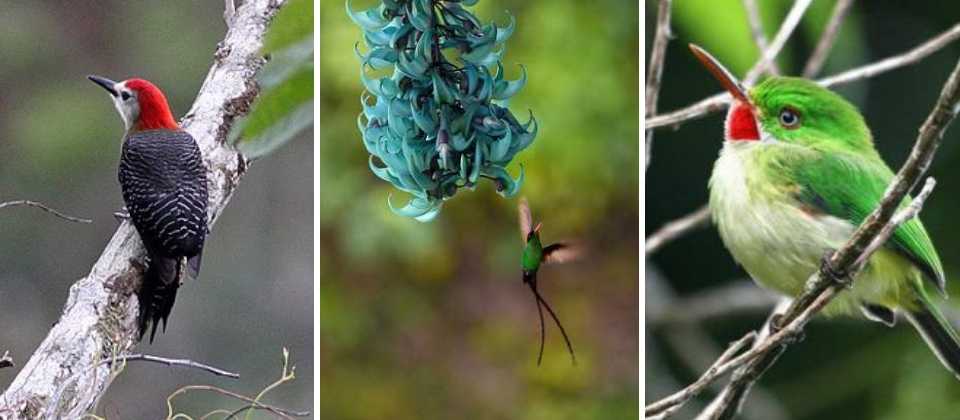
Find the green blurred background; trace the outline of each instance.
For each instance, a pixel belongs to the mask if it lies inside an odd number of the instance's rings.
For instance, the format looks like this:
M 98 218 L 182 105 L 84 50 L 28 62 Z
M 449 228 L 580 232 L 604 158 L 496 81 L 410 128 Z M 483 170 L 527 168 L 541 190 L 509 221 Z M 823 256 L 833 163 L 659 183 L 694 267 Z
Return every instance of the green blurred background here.
M 909 326 L 899 325 L 894 329 L 852 318 L 828 322 L 815 322 L 807 328 L 806 340 L 791 348 L 768 373 L 747 402 L 743 418 L 768 420 L 789 419 L 955 419 L 960 408 L 960 384 L 947 373 Z M 646 402 L 652 401 L 694 380 L 729 342 L 760 324 L 769 310 L 764 297 L 727 253 L 712 225 L 666 246 L 646 263 Z M 741 0 L 685 0 L 674 2 L 674 39 L 669 46 L 659 104 L 660 111 L 674 110 L 721 90 L 715 80 L 699 65 L 684 46 L 692 41 L 705 47 L 741 76 L 759 55 L 750 36 Z M 873 131 L 879 151 L 893 168 L 898 168 L 905 159 L 946 78 L 960 54 L 960 45 L 953 44 L 918 64 L 838 88 L 839 92 L 860 107 Z M 646 231 L 648 235 L 668 221 L 694 210 L 707 201 L 707 180 L 722 142 L 722 114 L 716 114 L 683 125 L 679 130 L 657 129 L 652 160 L 646 179 Z M 828 75 L 905 51 L 958 23 L 960 4 L 954 2 L 912 1 L 909 8 L 897 2 L 856 2 L 841 30 L 840 37 L 821 75 Z M 960 233 L 954 216 L 960 203 L 960 144 L 960 128 L 950 128 L 930 172 L 940 182 L 921 215 L 945 264 L 948 279 L 960 274 Z M 778 60 L 782 72 L 799 75 L 832 9 L 835 1 L 815 1 Z M 768 39 L 772 37 L 792 1 L 759 1 Z M 647 58 L 656 20 L 656 1 L 646 1 Z M 690 418 L 708 399 L 698 399 L 676 418 Z M 960 294 L 957 281 L 947 283 L 952 295 Z M 742 310 L 731 311 L 724 308 L 744 302 Z M 943 305 L 959 309 L 956 297 Z
M 175 1 L 158 2 L 76 1 L 2 2 L 0 48 L 0 200 L 36 199 L 65 212 L 94 219 L 91 225 L 68 223 L 33 208 L 0 209 L 0 351 L 9 350 L 19 367 L 0 370 L 0 386 L 5 388 L 60 315 L 70 284 L 87 273 L 117 227 L 111 213 L 122 206 L 116 172 L 123 126 L 107 95 L 84 77 L 91 72 L 120 79 L 135 76 L 145 77 L 164 89 L 177 117 L 186 112 L 213 62 L 213 54 L 226 29 L 222 19 L 223 2 Z M 308 130 L 274 153 L 253 163 L 207 241 L 201 278 L 182 287 L 166 333 L 158 336 L 154 344 L 142 344 L 134 350 L 161 356 L 190 358 L 241 373 L 241 381 L 218 378 L 198 371 L 131 362 L 102 399 L 98 414 L 121 419 L 160 418 L 166 415 L 165 396 L 186 384 L 211 384 L 253 395 L 280 375 L 281 347 L 290 347 L 292 363 L 297 365 L 297 381 L 282 386 L 267 397 L 268 402 L 296 409 L 310 409 L 313 404 L 313 267 L 312 132 Z M 237 407 L 238 402 L 209 393 L 196 392 L 176 398 L 176 409 L 198 416 L 216 408 Z
M 545 242 L 568 238 L 584 240 L 591 249 L 585 261 L 541 270 L 540 287 L 569 332 L 580 363 L 572 367 L 557 328 L 549 325 L 543 366 L 536 367 L 539 327 L 535 303 L 520 278 L 521 239 L 516 226 L 516 199 L 502 199 L 486 181 L 475 192 L 463 191 L 447 203 L 435 221 L 426 224 L 392 214 L 385 200 L 392 193 L 394 203 L 402 204 L 405 196 L 371 174 L 356 122 L 360 107 L 359 63 L 353 51 L 362 34 L 345 13 L 343 1 L 322 2 L 320 12 L 321 73 L 320 188 L 320 413 L 326 419 L 411 419 L 456 418 L 497 419 L 636 418 L 638 402 L 638 96 L 638 3 L 618 1 L 523 1 L 483 0 L 474 10 L 481 19 L 507 23 L 507 10 L 517 18 L 517 30 L 506 44 L 504 63 L 508 78 L 517 78 L 523 63 L 530 74 L 527 86 L 511 100 L 511 108 L 521 118 L 531 108 L 540 123 L 540 132 L 532 146 L 518 155 L 508 169 L 516 176 L 522 162 L 527 176 L 520 194 L 529 198 L 535 219 L 543 219 Z M 353 10 L 369 8 L 377 2 L 354 0 Z

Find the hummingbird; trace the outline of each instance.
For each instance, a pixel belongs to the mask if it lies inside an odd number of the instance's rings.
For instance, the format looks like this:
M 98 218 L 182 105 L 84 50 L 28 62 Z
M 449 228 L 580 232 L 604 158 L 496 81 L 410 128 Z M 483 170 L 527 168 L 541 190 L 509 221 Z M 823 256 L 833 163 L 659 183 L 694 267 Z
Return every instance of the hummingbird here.
M 542 222 L 533 227 L 531 212 L 526 198 L 521 198 L 518 203 L 519 223 L 522 239 L 524 243 L 521 262 L 523 283 L 529 287 L 533 295 L 537 306 L 540 324 L 540 346 L 536 365 L 541 365 L 545 339 L 545 327 L 543 313 L 543 308 L 545 308 L 558 327 L 564 339 L 573 364 L 576 365 L 576 357 L 570 340 L 564 328 L 553 310 L 538 290 L 537 279 L 538 271 L 542 265 L 547 264 L 563 263 L 575 259 L 579 254 L 578 248 L 568 243 L 562 242 L 556 243 L 543 247 L 539 233 L 542 226 Z
M 724 143 L 709 180 L 709 206 L 722 241 L 738 263 L 762 286 L 793 297 L 802 293 L 807 278 L 817 270 L 825 255 L 842 246 L 879 202 L 894 175 L 874 146 L 871 132 L 857 108 L 841 96 L 807 79 L 788 77 L 770 77 L 748 91 L 720 62 L 698 46 L 690 44 L 692 52 L 733 97 L 724 125 Z M 960 380 L 960 337 L 932 302 L 927 289 L 932 288 L 946 297 L 944 269 L 933 243 L 919 218 L 912 218 L 898 227 L 887 244 L 872 255 L 851 285 L 822 310 L 827 316 L 862 313 L 866 318 L 893 327 L 899 314 L 913 325 L 943 365 Z M 912 200 L 907 196 L 900 206 L 907 206 Z

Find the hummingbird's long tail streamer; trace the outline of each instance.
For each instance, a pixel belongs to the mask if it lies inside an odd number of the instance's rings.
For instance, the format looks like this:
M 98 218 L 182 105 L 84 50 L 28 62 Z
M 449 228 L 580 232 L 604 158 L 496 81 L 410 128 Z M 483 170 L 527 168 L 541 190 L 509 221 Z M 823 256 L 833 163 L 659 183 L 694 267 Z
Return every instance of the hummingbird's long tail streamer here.
M 540 309 L 541 305 L 546 308 L 549 314 L 553 319 L 560 330 L 572 359 L 573 364 L 576 365 L 576 357 L 570 340 L 564 328 L 556 315 L 550 306 L 540 294 L 534 282 L 528 283 L 538 302 L 538 312 Z M 545 330 L 541 329 L 541 357 L 542 355 L 544 334 Z M 539 364 L 539 357 L 538 359 L 538 366 Z M 542 311 L 541 316 L 542 318 Z
M 540 303 L 540 299 L 535 289 L 534 290 L 534 294 L 535 302 L 537 306 L 540 324 L 540 344 L 538 356 L 537 361 L 537 366 L 541 366 L 542 357 L 544 349 L 545 341 L 545 324 L 543 314 L 542 307 Z

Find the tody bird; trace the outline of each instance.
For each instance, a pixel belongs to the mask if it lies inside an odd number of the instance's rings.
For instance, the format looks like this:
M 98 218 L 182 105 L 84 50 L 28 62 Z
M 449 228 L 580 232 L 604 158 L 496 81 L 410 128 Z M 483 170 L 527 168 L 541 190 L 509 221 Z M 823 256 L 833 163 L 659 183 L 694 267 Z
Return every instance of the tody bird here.
M 118 177 L 126 209 L 147 251 L 149 262 L 138 297 L 140 339 L 144 334 L 148 325 L 152 324 L 150 340 L 154 339 L 158 324 L 162 322 L 164 331 L 179 288 L 187 271 L 195 278 L 199 271 L 203 246 L 208 229 L 207 220 L 208 196 L 205 167 L 196 141 L 176 123 L 163 93 L 149 81 L 135 78 L 119 82 L 97 76 L 88 76 L 89 80 L 104 88 L 110 95 L 125 125 Z
M 871 133 L 858 109 L 839 95 L 807 79 L 772 76 L 748 91 L 716 59 L 698 46 L 689 45 L 694 54 L 733 97 L 724 125 L 724 143 L 709 180 L 709 207 L 723 243 L 737 261 L 755 281 L 765 287 L 793 297 L 800 295 L 809 276 L 817 271 L 825 254 L 842 246 L 870 212 L 877 207 L 894 175 L 874 147 Z M 893 327 L 899 314 L 912 324 L 946 368 L 960 379 L 960 341 L 955 330 L 932 303 L 929 289 L 945 294 L 945 278 L 942 264 L 925 227 L 917 217 L 900 225 L 885 245 L 872 255 L 851 285 L 823 309 L 826 315 L 861 313 L 867 318 Z M 910 204 L 907 196 L 901 206 Z
M 521 262 L 523 283 L 529 287 L 534 297 L 537 306 L 540 324 L 540 345 L 537 362 L 538 367 L 542 360 L 545 338 L 545 328 L 542 308 L 546 308 L 548 312 L 558 327 L 564 339 L 572 360 L 575 365 L 576 357 L 569 338 L 555 313 L 539 292 L 537 284 L 537 275 L 540 267 L 544 264 L 562 263 L 576 258 L 580 252 L 576 248 L 567 243 L 560 242 L 544 247 L 540 239 L 539 233 L 542 223 L 533 226 L 531 212 L 526 198 L 521 198 L 518 204 L 519 222 L 521 237 L 524 242 Z

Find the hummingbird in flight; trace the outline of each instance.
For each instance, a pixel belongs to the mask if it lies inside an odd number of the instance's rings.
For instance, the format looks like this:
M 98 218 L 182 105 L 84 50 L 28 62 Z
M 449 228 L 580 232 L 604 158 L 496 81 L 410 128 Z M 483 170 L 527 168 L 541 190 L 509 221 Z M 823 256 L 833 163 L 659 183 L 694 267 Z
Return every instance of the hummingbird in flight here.
M 793 297 L 801 294 L 809 276 L 817 271 L 824 256 L 843 245 L 871 211 L 877 207 L 894 175 L 875 148 L 871 132 L 857 108 L 839 95 L 807 79 L 788 77 L 770 77 L 748 91 L 723 65 L 703 49 L 690 44 L 693 53 L 733 97 L 724 125 L 724 143 L 709 180 L 709 207 L 723 242 L 736 261 L 762 286 Z M 861 312 L 866 318 L 892 327 L 900 315 L 913 325 L 943 365 L 960 379 L 960 337 L 932 302 L 927 288 L 945 295 L 945 277 L 942 263 L 923 223 L 916 217 L 900 225 L 887 243 L 871 256 L 852 284 L 823 309 L 826 316 Z M 912 200 L 907 196 L 900 206 L 907 206 Z
M 543 308 L 545 308 L 558 327 L 563 337 L 572 360 L 573 364 L 576 364 L 576 357 L 570 340 L 564 328 L 553 310 L 538 290 L 537 279 L 538 271 L 542 265 L 547 264 L 563 263 L 575 259 L 579 254 L 578 249 L 569 243 L 559 242 L 544 247 L 540 238 L 540 231 L 542 222 L 533 227 L 531 212 L 526 198 L 521 198 L 518 205 L 519 223 L 522 238 L 524 245 L 521 262 L 522 270 L 522 280 L 530 289 L 533 295 L 537 306 L 540 324 L 540 346 L 536 365 L 541 365 L 545 339 L 545 326 L 543 314 Z

